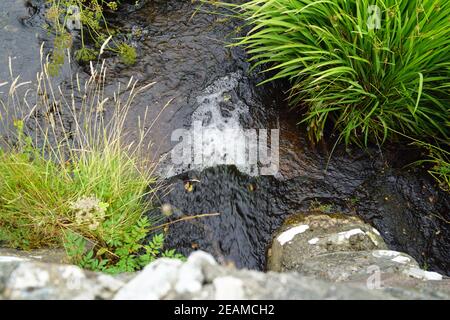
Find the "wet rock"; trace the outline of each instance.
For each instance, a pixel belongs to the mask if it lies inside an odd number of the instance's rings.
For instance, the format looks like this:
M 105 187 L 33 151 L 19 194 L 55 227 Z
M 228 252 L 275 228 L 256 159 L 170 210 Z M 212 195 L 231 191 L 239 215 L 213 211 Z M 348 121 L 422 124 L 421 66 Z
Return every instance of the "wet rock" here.
M 381 249 L 387 248 L 378 231 L 355 217 L 349 217 L 337 215 L 332 216 L 322 215 L 314 215 L 304 216 L 300 215 L 296 220 L 296 224 L 286 225 L 275 236 L 271 247 L 269 250 L 268 269 L 275 271 L 304 271 L 306 261 L 312 266 L 316 265 L 310 262 L 311 258 L 337 252 L 354 252 Z

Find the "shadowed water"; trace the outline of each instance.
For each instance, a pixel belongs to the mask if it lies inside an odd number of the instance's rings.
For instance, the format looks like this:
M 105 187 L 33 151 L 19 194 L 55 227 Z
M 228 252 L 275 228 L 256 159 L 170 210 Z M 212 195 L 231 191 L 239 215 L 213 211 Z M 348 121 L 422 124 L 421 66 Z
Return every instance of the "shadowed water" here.
M 273 234 L 290 214 L 315 209 L 324 209 L 331 213 L 340 212 L 358 216 L 378 229 L 391 249 L 406 252 L 416 258 L 422 266 L 449 275 L 450 247 L 449 237 L 450 205 L 448 194 L 436 189 L 433 181 L 419 172 L 413 172 L 400 168 L 392 161 L 375 152 L 370 156 L 362 153 L 350 154 L 337 152 L 333 156 L 325 172 L 328 157 L 310 150 L 301 155 L 306 161 L 298 163 L 294 156 L 293 164 L 281 154 L 285 179 L 278 179 L 269 176 L 251 177 L 240 172 L 233 166 L 221 166 L 207 169 L 200 172 L 191 171 L 172 178 L 172 192 L 162 198 L 161 203 L 167 203 L 174 207 L 172 221 L 183 215 L 194 215 L 217 212 L 221 215 L 176 223 L 170 227 L 166 246 L 180 248 L 186 254 L 195 249 L 201 249 L 214 253 L 217 258 L 232 262 L 241 267 L 265 269 L 265 254 Z M 192 191 L 185 188 L 186 181 L 194 181 Z M 282 140 L 283 147 L 293 141 Z M 282 130 L 282 139 L 289 139 L 284 135 Z M 397 156 L 409 150 L 402 150 Z

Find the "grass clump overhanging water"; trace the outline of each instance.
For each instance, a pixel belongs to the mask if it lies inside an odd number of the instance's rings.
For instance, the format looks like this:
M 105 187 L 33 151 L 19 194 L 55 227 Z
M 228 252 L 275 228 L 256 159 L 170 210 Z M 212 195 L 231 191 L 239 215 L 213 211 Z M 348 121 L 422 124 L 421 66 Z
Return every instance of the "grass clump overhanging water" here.
M 66 87 L 54 86 L 46 62 L 35 84 L 19 83 L 19 77 L 11 79 L 10 83 L 2 83 L 8 97 L 1 100 L 0 119 L 0 242 L 14 248 L 29 249 L 44 247 L 64 247 L 71 261 L 85 268 L 112 273 L 136 271 L 159 256 L 182 257 L 171 250 L 163 252 L 163 233 L 155 233 L 148 242 L 146 239 L 161 217 L 149 218 L 148 212 L 152 207 L 152 196 L 161 185 L 153 174 L 154 165 L 145 160 L 143 153 L 149 151 L 144 142 L 147 132 L 140 127 L 149 119 L 137 124 L 138 140 L 128 144 L 124 123 L 136 95 L 149 85 L 139 87 L 136 81 L 130 80 L 126 88 L 120 88 L 110 97 L 105 96 L 104 87 L 106 72 L 104 65 L 96 70 L 91 64 L 91 78 L 82 82 L 77 75 Z
M 313 140 L 320 140 L 328 123 L 332 124 L 339 132 L 341 140 L 366 145 L 369 141 L 381 143 L 395 135 L 392 129 L 409 136 L 447 140 L 450 133 L 450 83 L 449 79 L 450 71 L 450 2 L 442 0 L 327 0 L 323 1 L 307 0 L 252 0 L 239 5 L 221 4 L 234 11 L 234 15 L 246 20 L 250 30 L 246 35 L 238 39 L 237 45 L 243 45 L 251 55 L 254 67 L 261 65 L 274 74 L 267 81 L 284 78 L 291 82 L 290 100 L 292 105 L 306 107 L 305 117 L 300 120 L 307 124 L 310 136 Z

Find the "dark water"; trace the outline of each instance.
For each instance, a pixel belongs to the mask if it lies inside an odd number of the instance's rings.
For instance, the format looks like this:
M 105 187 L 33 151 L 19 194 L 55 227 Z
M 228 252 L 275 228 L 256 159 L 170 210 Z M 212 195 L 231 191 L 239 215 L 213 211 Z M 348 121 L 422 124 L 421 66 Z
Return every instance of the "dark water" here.
M 161 203 L 168 203 L 177 208 L 175 216 L 211 213 L 220 213 L 219 217 L 210 217 L 173 224 L 168 235 L 167 246 L 178 248 L 185 253 L 198 248 L 214 253 L 220 259 L 233 261 L 237 266 L 263 269 L 265 264 L 265 251 L 273 233 L 290 214 L 309 209 L 312 203 L 333 204 L 330 210 L 356 214 L 379 229 L 390 248 L 411 253 L 423 266 L 448 274 L 450 270 L 450 201 L 448 195 L 438 190 L 425 174 L 402 168 L 417 157 L 417 150 L 388 145 L 383 151 L 375 149 L 368 154 L 358 150 L 347 152 L 341 149 L 335 152 L 328 165 L 330 146 L 312 148 L 305 138 L 306 134 L 296 127 L 296 115 L 287 109 L 283 94 L 283 85 L 259 87 L 255 84 L 262 80 L 249 73 L 245 54 L 238 48 L 224 48 L 224 42 L 230 38 L 237 22 L 230 21 L 222 22 L 220 16 L 199 13 L 193 14 L 196 7 L 187 2 L 169 1 L 164 4 L 154 3 L 135 13 L 130 14 L 123 26 L 131 30 L 141 30 L 137 46 L 141 52 L 138 67 L 115 69 L 119 77 L 137 74 L 145 80 L 159 82 L 148 94 L 140 97 L 142 103 L 162 104 L 167 100 L 174 97 L 173 107 L 164 111 L 156 128 L 159 145 L 171 145 L 168 136 L 175 127 L 189 127 L 191 114 L 199 107 L 196 98 L 217 80 L 233 72 L 241 71 L 243 75 L 229 93 L 233 106 L 245 104 L 249 111 L 240 121 L 243 128 L 279 128 L 281 132 L 280 159 L 280 173 L 278 177 L 251 177 L 241 173 L 234 166 L 219 166 L 200 171 L 186 172 L 170 180 L 173 191 L 161 199 Z M 187 179 L 197 179 L 192 192 L 186 192 L 184 184 Z
M 40 29 L 30 26 L 30 17 L 34 14 L 35 10 L 24 1 L 10 0 L 2 0 L 0 3 L 0 40 L 1 44 L 0 49 L 0 82 L 9 81 L 10 77 L 9 58 L 11 58 L 11 65 L 15 76 L 20 75 L 20 80 L 25 81 L 34 80 L 36 73 L 40 68 L 39 59 L 40 39 L 43 35 Z
M 371 155 L 333 155 L 326 172 L 322 171 L 326 166 L 326 158 L 312 151 L 301 155 L 312 162 L 294 163 L 287 179 L 277 179 L 273 177 L 250 177 L 241 173 L 233 166 L 220 166 L 197 172 L 187 172 L 171 179 L 173 191 L 162 199 L 162 203 L 168 203 L 176 208 L 173 220 L 182 214 L 191 215 L 220 212 L 220 216 L 208 217 L 173 224 L 168 234 L 167 246 L 179 248 L 186 254 L 196 248 L 211 252 L 224 261 L 231 261 L 241 267 L 265 269 L 265 253 L 274 232 L 290 214 L 306 211 L 318 207 L 318 202 L 330 212 L 340 212 L 358 216 L 378 229 L 390 248 L 408 253 L 418 260 L 421 265 L 432 270 L 448 274 L 450 269 L 450 203 L 448 195 L 436 189 L 432 181 L 420 173 L 398 168 L 378 153 Z M 191 179 L 200 180 L 194 184 L 193 192 L 188 192 L 184 186 L 186 181 Z
M 450 200 L 448 195 L 438 190 L 431 179 L 422 171 L 408 169 L 403 166 L 418 157 L 417 150 L 392 145 L 383 147 L 383 151 L 374 148 L 367 152 L 337 148 L 327 166 L 331 147 L 326 145 L 313 146 L 308 143 L 305 132 L 295 124 L 299 116 L 288 110 L 283 93 L 286 88 L 283 83 L 255 86 L 262 78 L 248 71 L 247 57 L 241 49 L 224 47 L 239 22 L 223 20 L 222 16 L 196 12 L 197 5 L 186 0 L 149 1 L 137 11 L 130 7 L 112 18 L 112 25 L 119 26 L 124 32 L 123 39 L 136 47 L 138 54 L 136 66 L 125 66 L 114 56 L 105 56 L 109 64 L 107 91 L 113 91 L 119 81 L 124 86 L 132 75 L 143 83 L 156 81 L 155 85 L 138 97 L 126 123 L 127 130 L 133 132 L 139 119 L 145 114 L 146 107 L 150 106 L 147 127 L 157 118 L 150 135 L 155 144 L 149 157 L 157 159 L 174 146 L 169 136 L 176 128 L 190 128 L 193 115 L 198 108 L 222 109 L 222 119 L 239 112 L 238 126 L 245 128 L 280 128 L 280 173 L 276 176 L 251 177 L 238 171 L 235 166 L 216 166 L 196 171 L 187 171 L 168 180 L 172 185 L 172 193 L 160 195 L 160 202 L 170 204 L 177 209 L 171 219 L 186 215 L 217 213 L 221 215 L 172 224 L 169 230 L 166 246 L 178 248 L 184 253 L 198 249 L 209 251 L 223 261 L 232 261 L 238 266 L 264 270 L 265 252 L 273 233 L 290 214 L 316 207 L 321 203 L 330 211 L 357 215 L 377 228 L 391 248 L 409 253 L 425 267 L 450 275 Z M 21 33 L 33 32 L 39 35 L 30 44 L 29 52 L 39 47 L 39 41 L 48 36 L 38 28 L 43 14 L 41 1 L 32 1 L 36 4 L 28 10 L 32 17 L 21 21 L 9 18 Z M 200 104 L 199 100 L 211 86 L 224 94 L 209 104 Z M 238 73 L 236 84 L 223 91 L 216 83 Z M 184 184 L 187 179 L 196 179 L 192 192 L 186 191 Z M 84 72 L 87 68 L 72 64 L 71 70 Z M 15 41 L 13 49 L 19 52 L 23 43 Z M 6 49 L 0 49 L 0 55 L 4 55 Z M 169 106 L 163 107 L 173 98 Z M 14 17 L 21 15 L 13 12 Z
M 237 48 L 226 48 L 226 42 L 237 23 L 229 21 L 223 24 L 220 16 L 198 12 L 194 13 L 197 6 L 188 1 L 167 1 L 151 1 L 142 9 L 130 12 L 122 12 L 118 19 L 111 19 L 125 32 L 127 41 L 136 47 L 138 54 L 137 64 L 130 67 L 119 62 L 117 56 L 109 59 L 114 67 L 110 68 L 111 87 L 115 87 L 118 81 L 126 84 L 131 76 L 143 83 L 156 82 L 153 87 L 136 98 L 136 106 L 128 120 L 128 126 L 133 128 L 138 118 L 143 116 L 146 106 L 150 106 L 148 115 L 150 119 L 158 118 L 158 123 L 150 131 L 151 140 L 159 142 L 154 146 L 153 153 L 159 154 L 169 151 L 173 145 L 169 138 L 173 130 L 189 126 L 191 114 L 196 108 L 196 99 L 202 90 L 219 78 L 240 70 L 244 75 L 248 67 L 242 50 Z M 255 80 L 246 77 L 240 82 L 240 87 L 254 97 Z

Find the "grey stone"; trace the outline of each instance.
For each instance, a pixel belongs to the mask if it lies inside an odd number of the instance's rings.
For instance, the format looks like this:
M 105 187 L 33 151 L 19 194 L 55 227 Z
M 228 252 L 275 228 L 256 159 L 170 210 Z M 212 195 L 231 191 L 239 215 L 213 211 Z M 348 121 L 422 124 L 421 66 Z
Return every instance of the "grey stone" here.
M 0 296 L 1 298 L 1 294 L 6 288 L 6 284 L 10 276 L 14 270 L 18 267 L 19 263 L 24 261 L 25 260 L 16 257 L 2 256 L 0 256 Z
M 134 278 L 118 291 L 114 297 L 114 299 L 121 300 L 152 300 L 161 299 L 168 295 L 171 290 L 176 284 L 178 270 L 182 265 L 181 261 L 167 258 L 162 258 L 150 264 Z
M 198 251 L 190 255 L 186 262 L 164 258 L 158 259 L 138 273 L 114 276 L 86 271 L 71 265 L 38 262 L 15 257 L 0 257 L 0 299 L 446 299 L 450 298 L 448 278 L 438 281 L 426 281 L 406 275 L 393 268 L 391 273 L 385 273 L 386 278 L 381 287 L 376 289 L 369 289 L 365 277 L 359 278 L 355 276 L 344 282 L 333 282 L 294 272 L 283 273 L 240 270 L 230 266 L 219 266 L 210 254 Z
M 361 278 L 366 278 L 374 272 L 387 273 L 392 273 L 394 272 L 401 273 L 405 272 L 411 268 L 419 268 L 418 264 L 412 257 L 400 252 L 388 250 L 376 250 L 372 251 L 359 251 L 351 252 L 345 251 L 322 254 L 312 257 L 301 264 L 297 265 L 296 271 L 301 273 L 319 278 L 338 282 Z
M 294 224 L 288 224 L 282 227 L 280 231 L 275 236 L 268 254 L 268 269 L 274 271 L 282 272 L 287 271 L 305 271 L 305 263 L 313 257 L 330 253 L 341 252 L 350 252 L 374 250 L 387 248 L 378 231 L 354 217 L 320 215 L 298 216 Z
M 60 264 L 64 264 L 69 263 L 65 249 L 35 249 L 31 251 L 27 251 L 7 248 L 0 248 L 0 256 L 9 257 L 15 257 L 33 261 L 55 263 Z
M 290 218 L 275 236 L 271 247 L 268 253 L 268 270 L 287 272 L 294 271 L 313 278 L 327 281 L 344 283 L 375 290 L 393 298 L 408 299 L 447 299 L 450 295 L 450 280 L 435 272 L 422 270 L 414 259 L 407 254 L 387 249 L 385 244 L 378 231 L 356 218 L 339 215 L 304 215 L 300 214 Z
M 6 299 L 110 299 L 117 290 L 125 284 L 118 279 L 104 274 L 90 272 L 83 270 L 76 266 L 45 263 L 23 260 L 18 262 L 14 256 L 15 259 L 8 262 L 4 259 L 0 259 L 0 277 L 1 298 Z

